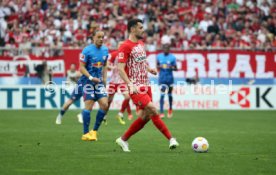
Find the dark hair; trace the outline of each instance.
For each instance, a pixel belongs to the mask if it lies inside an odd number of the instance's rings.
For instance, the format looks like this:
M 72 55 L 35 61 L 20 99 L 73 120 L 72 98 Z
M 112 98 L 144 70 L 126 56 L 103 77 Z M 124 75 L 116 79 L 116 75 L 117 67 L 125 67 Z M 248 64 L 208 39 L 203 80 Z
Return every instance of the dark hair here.
M 91 32 L 90 31 L 90 35 L 88 37 L 92 39 L 93 41 L 93 37 L 99 32 L 104 32 L 101 30 L 97 29 L 95 30 Z
M 104 32 L 101 30 L 94 30 L 92 33 L 92 37 L 93 37 L 99 32 Z
M 130 21 L 129 19 L 127 26 L 128 32 L 130 32 L 131 28 L 132 27 L 136 26 L 138 22 L 139 24 L 139 22 L 142 23 L 144 22 L 140 19 L 131 19 Z

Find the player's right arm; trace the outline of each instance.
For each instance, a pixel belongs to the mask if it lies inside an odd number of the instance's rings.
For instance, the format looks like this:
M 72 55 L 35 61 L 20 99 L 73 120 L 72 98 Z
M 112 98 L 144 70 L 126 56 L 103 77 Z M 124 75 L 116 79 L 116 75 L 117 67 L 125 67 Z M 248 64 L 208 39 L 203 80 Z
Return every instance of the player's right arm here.
M 97 78 L 92 76 L 87 70 L 86 68 L 86 64 L 88 57 L 85 52 L 85 49 L 84 49 L 80 57 L 80 72 L 84 75 L 91 81 L 96 82 L 94 83 L 99 83 L 100 81 L 101 80 Z
M 119 74 L 122 79 L 127 85 L 129 87 L 130 93 L 137 93 L 138 91 L 137 89 L 129 79 L 127 74 L 125 70 L 127 61 L 128 61 L 130 54 L 130 49 L 124 44 L 122 44 L 118 50 L 118 62 L 117 66 Z

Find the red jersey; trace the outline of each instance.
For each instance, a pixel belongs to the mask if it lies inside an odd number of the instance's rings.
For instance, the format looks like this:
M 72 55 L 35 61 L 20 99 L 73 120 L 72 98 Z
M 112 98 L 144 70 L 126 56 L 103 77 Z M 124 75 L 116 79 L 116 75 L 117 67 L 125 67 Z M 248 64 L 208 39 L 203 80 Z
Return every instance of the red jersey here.
M 126 63 L 126 67 L 125 70 L 128 76 L 128 77 L 133 84 L 139 86 L 139 85 L 143 85 L 148 86 L 149 84 L 148 72 L 147 70 L 148 64 L 146 58 L 146 53 L 144 43 L 141 41 L 137 41 L 139 42 L 135 43 L 129 40 L 126 40 L 120 47 L 118 50 L 118 62 L 121 63 Z
M 111 76 L 110 83 L 116 84 L 120 84 L 125 83 L 120 76 L 119 73 L 117 66 L 118 61 L 117 57 L 118 55 L 118 51 L 115 51 L 111 53 L 111 57 L 109 61 L 111 63 L 115 66 L 113 70 L 112 68 L 112 72 Z

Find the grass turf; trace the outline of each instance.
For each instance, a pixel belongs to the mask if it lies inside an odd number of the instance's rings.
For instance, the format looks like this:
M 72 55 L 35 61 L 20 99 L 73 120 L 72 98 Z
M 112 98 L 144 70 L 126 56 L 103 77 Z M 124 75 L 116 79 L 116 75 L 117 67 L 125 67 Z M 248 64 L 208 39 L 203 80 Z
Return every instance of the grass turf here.
M 274 111 L 175 111 L 173 118 L 164 120 L 173 134 L 179 140 L 180 146 L 177 150 L 172 151 L 168 150 L 168 142 L 150 122 L 144 129 L 129 140 L 131 153 L 123 153 L 115 143 L 115 139 L 123 133 L 128 127 L 130 122 L 125 126 L 119 125 L 115 119 L 116 111 L 110 111 L 107 126 L 102 125 L 97 142 L 85 142 L 80 140 L 82 132 L 82 125 L 78 123 L 76 116 L 79 111 L 68 111 L 65 115 L 62 125 L 53 124 L 58 111 L 10 111 L 0 111 L 0 175 L 13 174 L 66 174 L 123 175 L 137 174 L 146 175 L 156 174 L 161 175 L 171 174 L 176 175 L 181 174 L 195 175 L 199 174 L 228 175 L 239 174 L 243 175 L 262 174 L 276 174 L 276 131 L 275 127 L 276 116 Z M 210 145 L 209 153 L 194 153 L 191 148 L 191 141 L 199 135 L 207 138 Z M 94 122 L 96 113 L 92 111 L 92 125 Z

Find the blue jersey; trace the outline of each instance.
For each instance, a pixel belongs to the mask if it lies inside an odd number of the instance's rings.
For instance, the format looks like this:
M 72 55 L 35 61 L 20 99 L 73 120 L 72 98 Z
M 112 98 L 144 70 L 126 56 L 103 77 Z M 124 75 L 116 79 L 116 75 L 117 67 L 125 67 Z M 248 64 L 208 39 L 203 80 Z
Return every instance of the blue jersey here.
M 176 66 L 176 59 L 174 55 L 169 53 L 170 54 L 166 55 L 163 53 L 157 55 L 157 64 L 158 64 L 160 68 L 159 77 L 159 84 L 172 84 L 174 83 L 173 70 L 172 66 Z
M 82 52 L 79 60 L 87 65 L 85 67 L 91 76 L 98 78 L 101 80 L 103 79 L 103 68 L 106 64 L 108 57 L 108 48 L 105 46 L 104 45 L 99 48 L 97 48 L 94 44 L 90 44 L 90 45 L 84 48 Z M 80 78 L 80 79 L 84 84 L 88 83 L 94 85 L 95 83 L 91 81 L 84 75 L 83 74 Z

